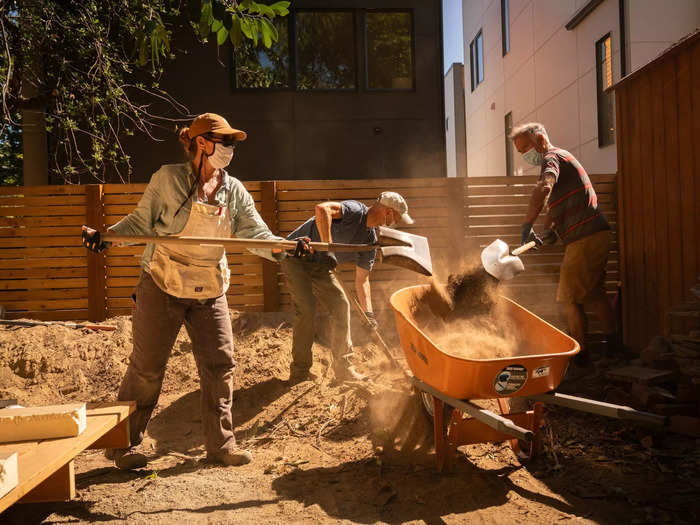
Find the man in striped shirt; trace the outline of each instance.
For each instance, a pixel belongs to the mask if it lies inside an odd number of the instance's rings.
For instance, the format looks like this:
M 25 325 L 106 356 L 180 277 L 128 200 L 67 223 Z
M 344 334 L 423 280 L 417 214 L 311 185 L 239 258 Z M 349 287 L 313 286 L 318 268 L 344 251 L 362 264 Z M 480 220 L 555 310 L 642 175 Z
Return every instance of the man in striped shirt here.
M 606 218 L 598 206 L 597 196 L 586 171 L 572 154 L 551 144 L 544 126 L 539 123 L 528 123 L 514 129 L 511 135 L 516 148 L 526 162 L 541 168 L 539 180 L 532 193 L 522 230 L 522 244 L 534 240 L 552 245 L 559 237 L 565 246 L 565 253 L 560 272 L 557 301 L 563 304 L 567 317 L 570 335 L 580 343 L 581 351 L 575 360 L 580 364 L 586 364 L 590 358 L 583 342 L 587 323 L 583 304 L 588 304 L 600 320 L 607 335 L 608 351 L 614 351 L 617 343 L 615 318 L 605 292 L 605 270 L 611 243 L 611 230 Z M 546 228 L 541 239 L 533 231 L 533 224 L 545 206 L 547 211 L 545 223 Z

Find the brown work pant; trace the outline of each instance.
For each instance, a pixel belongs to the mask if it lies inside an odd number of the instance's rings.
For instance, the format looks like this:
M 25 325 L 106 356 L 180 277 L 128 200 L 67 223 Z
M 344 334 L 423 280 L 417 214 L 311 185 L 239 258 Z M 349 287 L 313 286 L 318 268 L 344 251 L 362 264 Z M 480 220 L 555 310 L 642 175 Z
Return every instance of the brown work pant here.
M 327 310 L 330 324 L 331 349 L 336 360 L 341 356 L 352 351 L 352 344 L 350 334 L 350 320 L 349 303 L 336 276 L 323 264 L 292 257 L 285 257 L 281 263 L 291 295 L 294 307 L 293 346 L 292 346 L 293 362 L 291 366 L 293 370 L 301 372 L 309 369 L 312 364 L 312 348 L 314 337 L 314 320 L 317 301 Z
M 232 380 L 235 363 L 233 355 L 233 338 L 226 295 L 207 300 L 181 299 L 170 295 L 162 291 L 147 272 L 142 272 L 135 291 L 135 307 L 132 318 L 133 336 L 133 349 L 128 367 L 119 391 L 118 400 L 136 400 L 137 408 L 130 418 L 130 436 L 132 445 L 140 444 L 148 422 L 157 403 L 169 355 L 181 327 L 184 322 L 192 343 L 193 352 L 199 373 L 201 390 L 201 416 L 207 452 L 215 455 L 220 451 L 235 447 L 235 439 L 232 426 Z

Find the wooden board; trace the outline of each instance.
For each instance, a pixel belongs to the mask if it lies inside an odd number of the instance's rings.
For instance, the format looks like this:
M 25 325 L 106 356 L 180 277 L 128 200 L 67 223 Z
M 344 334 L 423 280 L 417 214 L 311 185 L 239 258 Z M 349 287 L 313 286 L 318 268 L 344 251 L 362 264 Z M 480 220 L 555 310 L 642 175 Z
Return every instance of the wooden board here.
M 74 497 L 74 473 L 71 462 L 78 454 L 108 434 L 127 418 L 135 410 L 135 402 L 123 402 L 121 403 L 106 403 L 99 406 L 89 408 L 87 414 L 87 427 L 79 436 L 68 438 L 0 445 L 0 451 L 5 452 L 18 451 L 18 461 L 19 485 L 0 500 L 0 513 L 18 501 L 51 501 L 64 500 L 67 496 Z M 122 446 L 128 446 L 128 442 L 122 442 Z

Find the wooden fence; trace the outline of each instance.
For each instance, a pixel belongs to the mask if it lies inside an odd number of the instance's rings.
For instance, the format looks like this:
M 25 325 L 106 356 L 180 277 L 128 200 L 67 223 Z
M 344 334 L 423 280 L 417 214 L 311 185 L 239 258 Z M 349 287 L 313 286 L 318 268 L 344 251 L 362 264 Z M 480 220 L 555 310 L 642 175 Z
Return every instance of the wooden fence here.
M 660 333 L 668 335 L 674 329 L 667 316 L 669 310 L 695 298 L 690 291 L 700 276 L 700 155 L 697 140 L 700 133 L 700 31 L 670 49 L 642 68 L 621 80 L 615 87 L 616 105 L 618 171 L 620 175 L 620 199 L 622 262 L 624 333 L 626 343 L 639 349 L 644 348 L 653 336 Z
M 103 228 L 112 225 L 133 209 L 145 188 L 145 184 L 109 185 L 0 188 L 0 303 L 6 307 L 8 318 L 24 317 L 47 320 L 101 320 L 107 317 L 130 314 L 131 294 L 140 273 L 138 265 L 143 246 L 112 248 L 101 255 L 87 253 L 80 243 L 80 224 Z M 313 214 L 313 205 L 322 200 L 355 199 L 370 205 L 383 190 L 399 191 L 406 199 L 416 224 L 406 230 L 429 238 L 435 267 L 455 269 L 454 263 L 465 251 L 474 253 L 497 237 L 513 245 L 519 244 L 520 225 L 535 177 L 491 177 L 463 179 L 410 179 L 246 182 L 245 186 L 254 198 L 257 208 L 273 232 L 284 236 Z M 232 276 L 228 297 L 231 307 L 236 309 L 277 311 L 290 308 L 290 299 L 277 265 L 247 253 L 228 254 Z M 557 321 L 553 301 L 563 249 L 552 247 L 524 257 L 526 272 L 508 284 L 507 293 L 551 320 Z M 372 274 L 373 301 L 378 310 L 387 310 L 387 296 L 399 287 L 427 280 L 406 270 L 378 264 Z M 601 205 L 615 225 L 615 175 L 593 176 Z M 611 291 L 617 286 L 617 254 L 615 250 L 609 263 L 608 286 Z M 342 268 L 341 277 L 349 283 L 353 280 L 352 268 Z

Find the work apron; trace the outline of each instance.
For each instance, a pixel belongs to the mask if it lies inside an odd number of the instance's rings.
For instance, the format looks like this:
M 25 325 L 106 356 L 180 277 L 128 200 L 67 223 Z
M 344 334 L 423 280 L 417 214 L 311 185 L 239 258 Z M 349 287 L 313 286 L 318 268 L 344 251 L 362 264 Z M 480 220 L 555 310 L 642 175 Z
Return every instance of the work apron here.
M 228 267 L 224 246 L 212 246 L 180 245 L 163 243 L 156 246 L 150 264 L 150 274 L 157 286 L 167 293 L 178 298 L 195 299 L 208 299 L 218 297 L 227 291 L 230 281 L 230 271 Z M 227 238 L 231 236 L 231 228 L 228 212 L 228 207 L 194 202 L 191 209 L 188 221 L 178 236 L 191 236 Z

